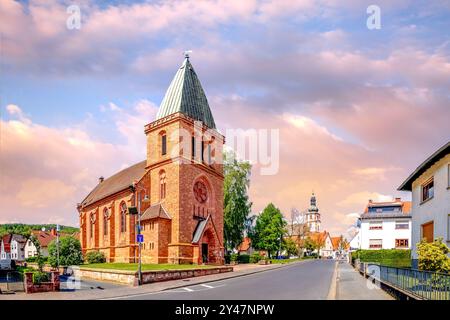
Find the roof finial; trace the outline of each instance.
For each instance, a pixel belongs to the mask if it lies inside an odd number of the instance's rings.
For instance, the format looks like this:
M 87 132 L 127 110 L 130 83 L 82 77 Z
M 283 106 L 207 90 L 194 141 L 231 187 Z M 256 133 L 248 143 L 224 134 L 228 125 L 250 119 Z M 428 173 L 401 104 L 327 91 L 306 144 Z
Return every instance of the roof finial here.
M 192 53 L 192 50 L 186 50 L 185 52 L 184 50 L 184 55 L 186 59 L 189 59 L 189 54 Z

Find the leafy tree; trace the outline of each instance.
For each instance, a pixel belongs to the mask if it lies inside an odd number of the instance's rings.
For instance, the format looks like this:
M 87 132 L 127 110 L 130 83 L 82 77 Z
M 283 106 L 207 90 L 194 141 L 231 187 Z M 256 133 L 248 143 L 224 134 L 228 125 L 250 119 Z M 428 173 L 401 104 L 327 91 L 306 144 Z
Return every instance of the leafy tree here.
M 442 238 L 439 238 L 430 243 L 428 243 L 424 238 L 417 246 L 419 269 L 423 270 L 439 272 L 450 272 L 450 258 L 446 255 L 449 253 L 449 249 L 444 242 Z
M 83 264 L 83 259 L 80 241 L 73 237 L 68 237 L 60 238 L 59 249 L 59 265 L 65 266 L 78 265 Z M 49 255 L 48 261 L 52 267 L 57 267 L 58 263 L 57 258 L 57 245 L 55 239 L 48 245 Z
M 249 217 L 252 203 L 249 201 L 248 192 L 250 181 L 251 165 L 249 162 L 237 160 L 235 154 L 230 152 L 224 154 L 224 235 L 226 248 L 229 251 L 235 248 L 242 242 L 244 235 L 244 231 L 250 227 L 252 221 Z
M 306 251 L 309 255 L 315 250 L 316 250 L 316 244 L 308 235 L 303 242 L 303 246 Z
M 288 256 L 294 256 L 298 255 L 299 250 L 297 245 L 295 241 L 294 240 L 290 238 L 287 238 L 283 240 L 283 248 L 286 252 Z
M 36 260 L 36 261 L 38 265 L 39 272 L 43 273 L 43 268 L 45 264 L 45 260 L 43 256 L 42 256 L 40 243 L 37 238 L 33 235 L 29 235 L 29 240 L 33 243 L 36 248 L 37 253 Z
M 254 228 L 250 235 L 252 242 L 253 246 L 257 249 L 263 250 L 267 250 L 269 257 L 271 257 L 273 252 L 279 251 L 283 235 L 286 231 L 286 222 L 283 218 L 283 216 L 278 208 L 276 208 L 271 202 L 262 212 L 256 219 L 256 223 Z

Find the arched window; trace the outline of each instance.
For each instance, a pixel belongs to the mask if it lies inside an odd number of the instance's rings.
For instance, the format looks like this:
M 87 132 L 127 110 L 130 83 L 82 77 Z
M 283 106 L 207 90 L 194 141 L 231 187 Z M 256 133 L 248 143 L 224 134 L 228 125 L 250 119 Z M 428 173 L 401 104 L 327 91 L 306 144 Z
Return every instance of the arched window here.
M 167 153 L 167 136 L 165 131 L 163 131 L 159 133 L 161 141 L 161 155 L 166 155 Z
M 166 195 L 166 174 L 164 170 L 163 170 L 161 171 L 160 172 L 160 200 L 165 199 Z
M 95 225 L 96 219 L 95 213 L 91 213 L 90 218 L 90 237 L 93 238 L 94 234 Z
M 103 214 L 103 231 L 105 232 L 103 232 L 105 236 L 108 234 L 108 224 L 109 212 L 108 208 L 105 208 Z
M 121 232 L 126 232 L 126 221 L 127 207 L 125 203 L 123 201 L 120 206 L 120 219 L 121 223 L 120 228 L 121 228 Z

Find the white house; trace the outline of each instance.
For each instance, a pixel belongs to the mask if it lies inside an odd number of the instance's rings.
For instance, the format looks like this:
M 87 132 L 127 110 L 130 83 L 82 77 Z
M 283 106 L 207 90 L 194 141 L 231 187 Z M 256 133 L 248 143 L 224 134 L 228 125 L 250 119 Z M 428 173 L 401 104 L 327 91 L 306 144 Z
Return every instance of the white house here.
M 388 202 L 374 202 L 370 200 L 363 213 L 360 217 L 359 242 L 360 249 L 409 249 L 411 246 L 411 201 L 401 201 L 401 198 L 396 198 L 392 201 Z
M 360 230 L 358 227 L 357 233 L 353 236 L 353 237 L 349 244 L 349 249 L 350 251 L 354 251 L 361 248 Z
M 24 250 L 27 240 L 24 236 L 14 234 L 11 239 L 10 248 L 10 254 L 11 260 L 22 261 L 26 260 L 25 259 L 25 252 Z
M 412 249 L 413 259 L 417 259 L 416 245 L 423 238 L 430 242 L 437 238 L 443 238 L 444 242 L 450 245 L 450 141 L 434 153 L 419 166 L 401 185 L 397 190 L 412 191 L 412 240 L 413 244 Z
M 48 246 L 50 242 L 56 239 L 56 231 L 57 230 L 53 229 L 49 232 L 45 231 L 33 231 L 32 233 L 40 243 L 41 253 L 42 256 L 47 257 L 49 254 L 48 250 Z M 37 256 L 37 249 L 32 241 L 28 239 L 25 245 L 25 258 L 28 258 Z

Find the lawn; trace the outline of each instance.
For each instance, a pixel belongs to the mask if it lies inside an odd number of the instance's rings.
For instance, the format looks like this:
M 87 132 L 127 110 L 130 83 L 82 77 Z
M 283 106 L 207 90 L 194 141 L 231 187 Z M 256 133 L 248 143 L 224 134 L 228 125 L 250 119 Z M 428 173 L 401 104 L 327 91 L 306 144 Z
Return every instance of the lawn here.
M 198 269 L 202 269 L 216 267 L 211 265 L 179 264 L 142 264 L 142 271 L 146 271 L 171 270 L 177 270 Z M 99 263 L 97 264 L 87 264 L 79 266 L 84 267 L 98 269 L 123 270 L 124 271 L 138 271 L 138 263 Z

